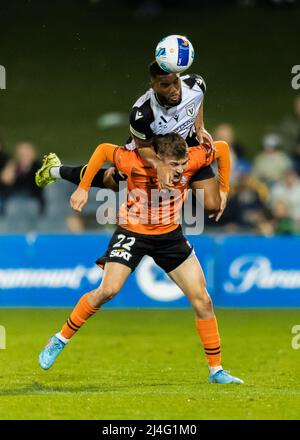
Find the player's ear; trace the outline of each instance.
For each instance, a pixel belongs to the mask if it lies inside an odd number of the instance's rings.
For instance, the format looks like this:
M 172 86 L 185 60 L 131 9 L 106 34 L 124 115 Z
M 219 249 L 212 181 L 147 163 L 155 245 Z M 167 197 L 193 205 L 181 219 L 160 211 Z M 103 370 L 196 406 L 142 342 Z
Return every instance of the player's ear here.
M 155 79 L 154 78 L 150 78 L 150 83 L 149 83 L 151 88 L 154 88 L 155 84 Z

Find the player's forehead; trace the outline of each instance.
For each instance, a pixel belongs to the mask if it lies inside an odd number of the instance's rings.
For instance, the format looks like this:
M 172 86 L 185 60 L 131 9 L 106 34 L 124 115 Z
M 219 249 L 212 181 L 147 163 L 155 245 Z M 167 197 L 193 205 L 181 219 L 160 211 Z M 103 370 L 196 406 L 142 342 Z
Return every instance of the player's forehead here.
M 183 157 L 179 159 L 176 156 L 168 155 L 163 158 L 168 162 L 173 163 L 179 164 L 177 165 L 185 164 L 187 162 L 188 158 L 188 153 L 185 153 L 187 154 Z
M 155 81 L 159 84 L 171 84 L 179 79 L 179 74 L 171 73 L 170 74 L 164 75 L 157 75 L 155 79 Z

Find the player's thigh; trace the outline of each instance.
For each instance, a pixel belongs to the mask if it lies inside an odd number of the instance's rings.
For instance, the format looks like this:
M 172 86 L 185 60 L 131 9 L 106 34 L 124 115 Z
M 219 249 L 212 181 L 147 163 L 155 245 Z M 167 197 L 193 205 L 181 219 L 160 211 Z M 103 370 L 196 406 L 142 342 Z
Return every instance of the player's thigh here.
M 131 270 L 128 266 L 118 263 L 109 263 L 109 262 L 105 264 L 104 270 L 104 274 L 101 283 L 97 289 L 93 290 L 90 294 L 90 301 L 93 306 L 98 307 L 104 304 L 109 301 L 120 291 L 131 272 Z
M 100 288 L 107 292 L 110 291 L 113 295 L 120 291 L 132 271 L 132 269 L 126 265 L 116 262 L 107 262 L 104 268 L 104 272 L 100 286 Z
M 206 289 L 206 283 L 204 274 L 202 268 L 198 259 L 195 255 L 192 255 L 176 268 L 172 271 L 167 274 L 178 286 L 187 297 L 191 303 L 191 304 L 195 306 L 197 301 L 209 299 L 209 296 Z
M 178 228 L 165 235 L 162 240 L 158 240 L 152 239 L 152 247 L 150 250 L 148 247 L 148 255 L 152 257 L 157 265 L 161 267 L 167 274 L 172 271 L 179 266 L 190 257 L 193 252 L 193 248 L 186 238 L 183 236 L 181 227 Z
M 193 181 L 190 185 L 196 198 L 200 198 L 200 201 L 202 201 L 202 195 L 204 190 L 204 206 L 207 211 L 218 211 L 220 207 L 221 201 L 219 191 L 219 186 L 216 177 L 212 177 L 204 180 L 199 180 Z M 201 194 L 200 192 L 197 196 L 197 191 L 201 190 Z

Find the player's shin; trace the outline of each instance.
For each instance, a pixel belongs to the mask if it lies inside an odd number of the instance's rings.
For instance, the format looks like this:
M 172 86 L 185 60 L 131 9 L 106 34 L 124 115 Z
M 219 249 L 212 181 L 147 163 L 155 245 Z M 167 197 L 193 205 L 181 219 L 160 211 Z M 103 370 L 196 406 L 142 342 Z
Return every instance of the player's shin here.
M 81 297 L 74 309 L 63 326 L 60 332 L 56 335 L 62 342 L 67 343 L 75 334 L 87 320 L 100 309 L 91 305 L 88 299 L 88 293 Z
M 52 176 L 53 172 L 56 175 L 51 177 L 60 178 L 66 180 L 76 185 L 79 185 L 86 170 L 87 165 L 75 167 L 64 166 L 60 166 L 57 172 L 53 167 L 50 172 Z M 92 182 L 91 186 L 99 188 L 106 188 L 106 185 L 104 183 L 104 177 L 105 169 L 100 169 L 95 176 Z
M 217 320 L 214 315 L 211 319 L 196 319 L 196 325 L 199 336 L 204 349 L 208 364 L 209 368 L 211 374 L 215 374 L 217 371 L 222 370 L 221 361 L 221 349 L 220 338 L 218 328 Z

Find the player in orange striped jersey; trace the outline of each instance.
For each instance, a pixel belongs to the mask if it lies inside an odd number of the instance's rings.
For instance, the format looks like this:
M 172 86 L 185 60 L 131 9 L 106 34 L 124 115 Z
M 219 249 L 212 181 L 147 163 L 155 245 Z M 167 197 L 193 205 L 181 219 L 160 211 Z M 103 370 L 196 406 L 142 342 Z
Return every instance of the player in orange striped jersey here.
M 200 264 L 191 246 L 184 237 L 180 226 L 175 222 L 176 216 L 181 207 L 190 178 L 200 168 L 207 165 L 207 157 L 203 148 L 195 147 L 188 148 L 185 140 L 175 133 L 156 138 L 154 145 L 159 158 L 173 169 L 173 187 L 178 190 L 175 204 L 169 199 L 171 215 L 168 223 L 160 222 L 154 225 L 146 221 L 132 222 L 130 215 L 131 206 L 126 205 L 120 217 L 126 220 L 119 225 L 112 237 L 107 250 L 102 282 L 98 288 L 82 296 L 60 332 L 53 336 L 40 355 L 40 366 L 45 369 L 50 368 L 58 355 L 69 341 L 85 322 L 105 303 L 113 298 L 123 286 L 130 273 L 134 271 L 144 255 L 149 255 L 168 275 L 179 287 L 189 300 L 196 314 L 196 327 L 206 355 L 209 367 L 209 382 L 214 383 L 243 383 L 243 381 L 231 375 L 221 367 L 221 358 L 220 337 L 211 299 L 207 291 L 204 275 Z M 101 144 L 95 151 L 90 160 L 84 177 L 79 187 L 73 194 L 70 201 L 72 207 L 80 212 L 87 201 L 89 189 L 94 176 L 106 160 L 114 163 L 120 171 L 127 175 L 128 192 L 138 188 L 148 194 L 151 187 L 158 189 L 158 183 L 155 171 L 144 162 L 136 151 L 129 151 L 111 144 Z M 225 142 L 214 142 L 215 150 L 214 154 L 221 172 L 220 183 L 222 190 L 228 191 L 230 170 L 229 147 Z M 144 201 L 138 198 L 133 201 L 137 210 L 142 210 Z

